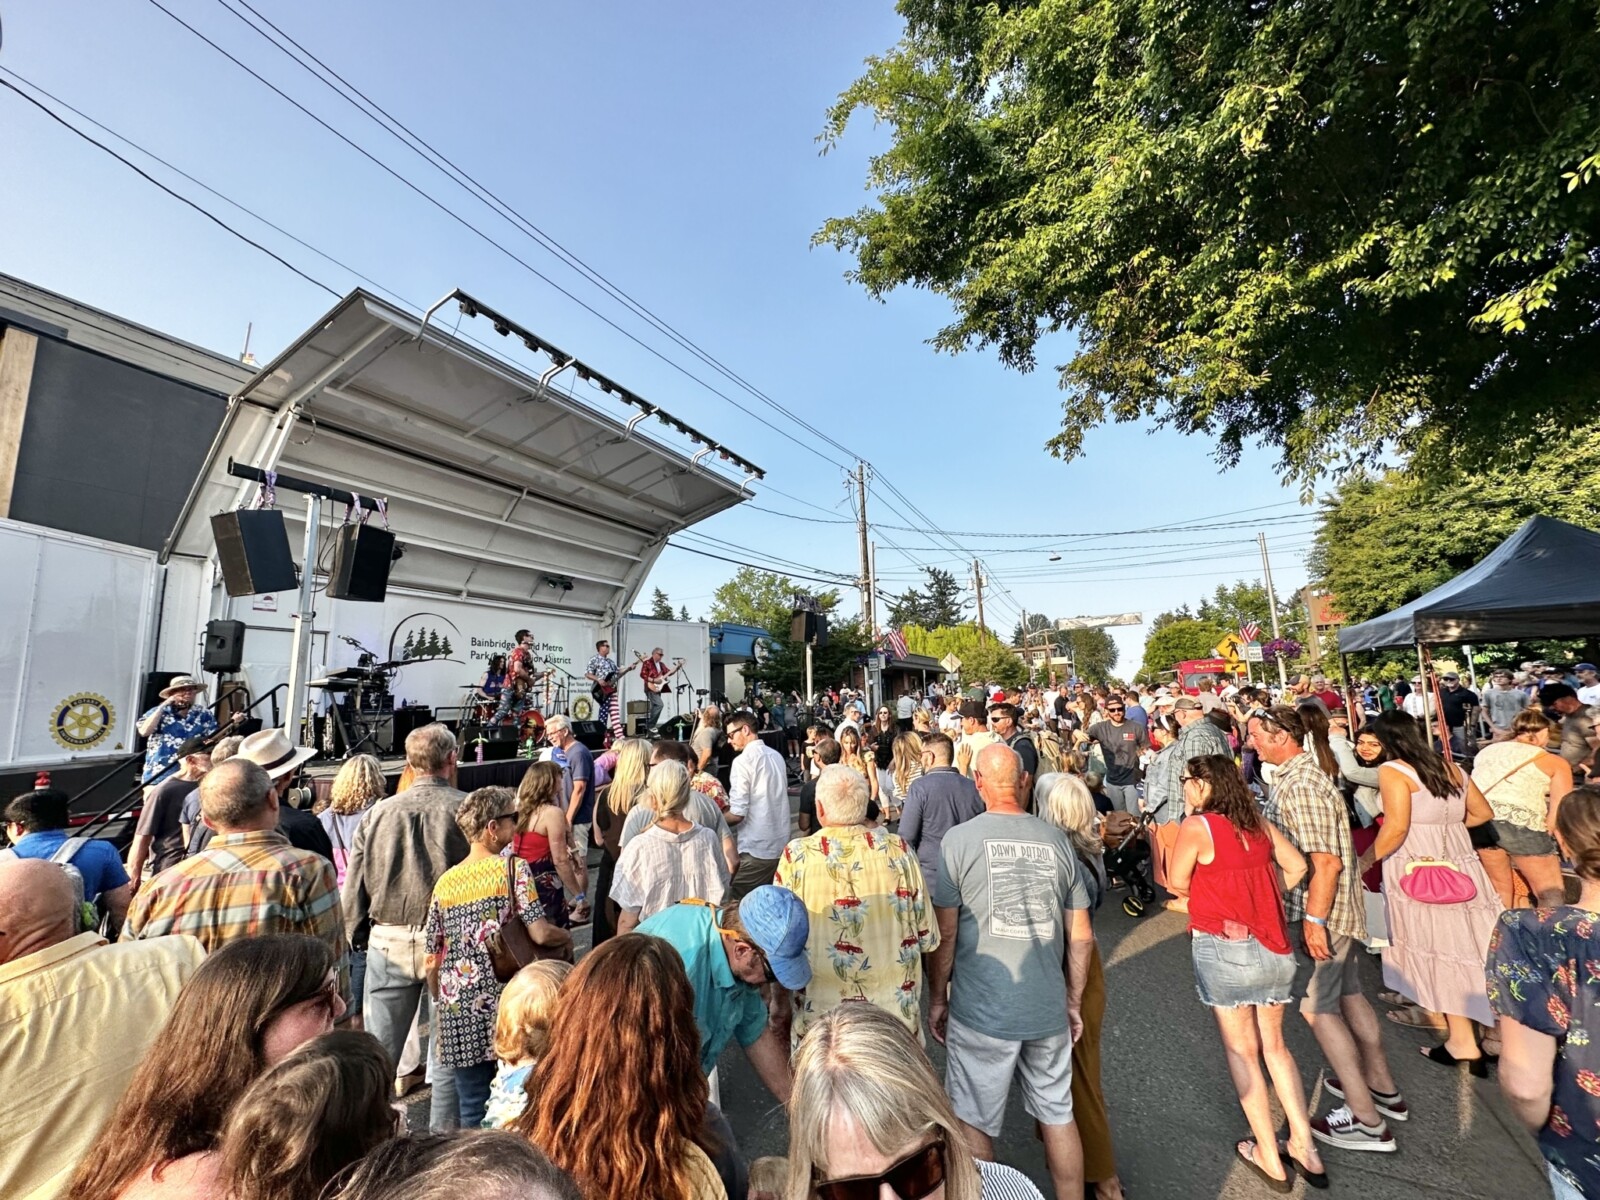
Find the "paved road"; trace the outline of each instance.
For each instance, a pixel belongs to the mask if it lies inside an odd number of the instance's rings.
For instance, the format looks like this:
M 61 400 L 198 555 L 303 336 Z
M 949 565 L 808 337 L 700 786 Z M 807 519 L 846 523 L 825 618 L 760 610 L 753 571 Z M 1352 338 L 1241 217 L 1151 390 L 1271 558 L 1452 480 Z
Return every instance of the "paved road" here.
M 1249 1132 L 1227 1074 L 1224 1052 L 1209 1011 L 1196 1000 L 1183 917 L 1159 910 L 1140 921 L 1125 916 L 1114 896 L 1095 918 L 1107 974 L 1108 1008 L 1102 1040 L 1104 1079 L 1122 1178 L 1133 1200 L 1257 1200 L 1270 1194 L 1233 1156 L 1233 1144 Z M 1537 1148 L 1505 1106 L 1492 1073 L 1484 1082 L 1425 1061 L 1417 1052 L 1431 1038 L 1384 1023 L 1393 1069 L 1414 1115 L 1396 1129 L 1401 1151 L 1388 1155 L 1324 1150 L 1331 1183 L 1328 1195 L 1394 1200 L 1433 1196 L 1535 1199 L 1549 1194 Z M 786 1152 L 787 1119 L 734 1047 L 719 1064 L 723 1103 L 746 1159 Z M 1014 1087 L 1005 1132 L 997 1143 L 998 1158 L 1028 1174 L 1049 1197 L 1043 1154 Z M 1338 1104 L 1319 1088 L 1325 1069 L 1309 1029 L 1292 1013 L 1285 1026 L 1315 1113 Z M 409 1098 L 412 1128 L 426 1126 L 426 1091 Z M 1371 997 L 1380 989 L 1377 959 L 1365 964 Z M 943 1049 L 932 1043 L 929 1050 L 942 1077 Z M 576 938 L 580 954 L 589 947 L 587 927 Z M 1303 1181 L 1297 1181 L 1295 1196 L 1310 1192 Z

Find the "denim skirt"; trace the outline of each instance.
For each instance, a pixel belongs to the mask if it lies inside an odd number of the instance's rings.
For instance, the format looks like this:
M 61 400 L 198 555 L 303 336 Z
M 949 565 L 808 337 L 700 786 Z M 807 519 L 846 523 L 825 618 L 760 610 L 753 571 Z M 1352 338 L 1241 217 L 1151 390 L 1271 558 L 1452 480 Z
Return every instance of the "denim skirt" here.
M 1236 941 L 1197 931 L 1192 934 L 1191 950 L 1199 999 L 1208 1007 L 1223 1008 L 1288 1004 L 1291 1000 L 1297 963 L 1294 954 L 1276 954 L 1249 935 Z

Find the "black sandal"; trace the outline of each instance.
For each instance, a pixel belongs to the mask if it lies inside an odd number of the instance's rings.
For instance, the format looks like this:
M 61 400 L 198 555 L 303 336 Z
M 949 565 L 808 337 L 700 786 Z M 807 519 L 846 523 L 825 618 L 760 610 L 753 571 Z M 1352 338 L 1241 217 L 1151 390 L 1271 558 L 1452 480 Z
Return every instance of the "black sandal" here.
M 1285 1163 L 1286 1176 L 1282 1179 L 1272 1176 L 1255 1159 L 1255 1151 L 1259 1150 L 1259 1144 L 1252 1139 L 1245 1139 L 1235 1144 L 1236 1157 L 1255 1173 L 1273 1193 L 1286 1194 L 1292 1190 L 1294 1171 Z M 1246 1144 L 1251 1147 L 1251 1152 L 1247 1155 L 1243 1148 Z
M 1294 1168 L 1306 1181 L 1310 1187 L 1318 1189 L 1325 1189 L 1329 1187 L 1329 1178 L 1326 1171 L 1318 1172 L 1311 1172 L 1299 1159 L 1294 1157 L 1286 1142 L 1279 1141 L 1280 1158 L 1287 1162 L 1292 1162 Z
M 1440 1065 L 1466 1068 L 1471 1076 L 1478 1078 L 1487 1078 L 1487 1065 L 1483 1057 L 1468 1059 L 1458 1058 L 1450 1053 L 1443 1044 L 1427 1049 L 1419 1050 L 1423 1057 Z

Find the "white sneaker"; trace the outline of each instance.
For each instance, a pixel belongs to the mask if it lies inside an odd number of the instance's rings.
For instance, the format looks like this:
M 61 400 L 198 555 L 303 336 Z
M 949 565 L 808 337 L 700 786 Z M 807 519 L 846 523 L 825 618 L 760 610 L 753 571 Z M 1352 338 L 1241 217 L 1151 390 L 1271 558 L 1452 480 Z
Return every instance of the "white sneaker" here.
M 1310 1123 L 1313 1136 L 1320 1142 L 1345 1149 L 1389 1153 L 1399 1149 L 1385 1121 L 1375 1131 L 1359 1122 L 1349 1107 L 1345 1105 L 1332 1110 L 1323 1117 L 1312 1119 Z

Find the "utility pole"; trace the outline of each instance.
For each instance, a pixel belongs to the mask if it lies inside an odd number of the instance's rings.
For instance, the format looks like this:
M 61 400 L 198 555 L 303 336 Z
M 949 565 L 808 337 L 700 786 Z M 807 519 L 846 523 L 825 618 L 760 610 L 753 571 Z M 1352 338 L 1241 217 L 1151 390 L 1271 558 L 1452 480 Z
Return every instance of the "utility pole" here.
M 867 493 L 866 464 L 859 460 L 856 473 L 858 521 L 858 533 L 860 564 L 861 618 L 869 640 L 874 636 L 872 606 L 872 587 L 867 508 Z
M 973 563 L 973 575 L 976 600 L 976 610 L 979 629 L 979 645 L 984 644 L 986 627 L 984 620 L 983 591 L 983 581 L 981 563 L 975 559 Z
M 1281 638 L 1275 591 L 1272 578 L 1267 542 L 1264 533 L 1258 533 L 1258 542 L 1262 558 L 1265 585 L 1268 596 L 1272 630 L 1274 641 Z M 1281 653 L 1276 658 L 1280 684 L 1287 687 L 1287 672 Z
M 877 646 L 876 607 L 876 542 L 869 543 L 868 568 L 868 580 L 869 622 L 868 635 L 873 645 L 873 664 L 881 661 L 878 655 L 886 653 Z M 882 669 L 869 670 L 869 698 L 874 706 L 885 703 Z

